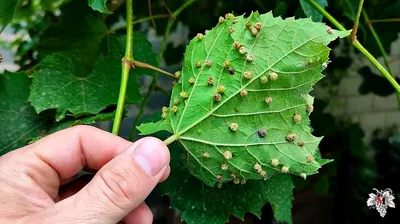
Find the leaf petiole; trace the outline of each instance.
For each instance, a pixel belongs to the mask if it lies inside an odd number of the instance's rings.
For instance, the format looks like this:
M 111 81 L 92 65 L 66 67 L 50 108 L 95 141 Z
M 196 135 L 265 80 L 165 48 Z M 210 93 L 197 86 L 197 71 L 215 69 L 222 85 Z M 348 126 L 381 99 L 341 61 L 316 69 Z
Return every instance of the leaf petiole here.
M 162 74 L 172 78 L 174 79 L 178 79 L 178 77 L 173 74 L 170 73 L 166 71 L 153 66 L 146 63 L 141 62 L 133 60 L 132 63 L 133 61 L 132 65 L 135 67 L 138 67 L 150 69 L 158 72 Z

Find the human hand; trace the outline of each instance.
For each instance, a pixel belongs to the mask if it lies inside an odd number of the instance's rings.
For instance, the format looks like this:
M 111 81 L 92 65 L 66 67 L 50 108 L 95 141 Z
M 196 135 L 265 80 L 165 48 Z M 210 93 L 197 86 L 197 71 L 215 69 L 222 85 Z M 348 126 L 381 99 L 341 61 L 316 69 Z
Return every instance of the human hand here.
M 128 224 L 151 224 L 153 218 L 150 210 L 144 202 L 146 198 L 158 182 L 165 180 L 168 176 L 170 171 L 169 163 L 170 157 L 168 149 L 163 142 L 155 138 L 144 138 L 132 144 L 132 143 L 109 133 L 89 126 L 77 126 L 56 133 L 42 139 L 35 143 L 11 152 L 0 158 L 0 224 L 6 223 L 27 224 L 35 223 L 46 224 L 65 224 L 86 223 L 95 224 L 99 223 L 106 224 L 117 223 L 122 219 Z M 84 168 L 98 171 L 91 180 L 85 176 L 75 181 L 75 177 Z M 60 186 L 64 186 L 59 190 Z

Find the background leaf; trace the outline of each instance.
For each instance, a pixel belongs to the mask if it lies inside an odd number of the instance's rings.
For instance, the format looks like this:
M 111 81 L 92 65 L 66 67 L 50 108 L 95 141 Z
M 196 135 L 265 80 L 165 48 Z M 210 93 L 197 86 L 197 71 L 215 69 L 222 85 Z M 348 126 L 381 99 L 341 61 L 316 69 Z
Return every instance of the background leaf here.
M 20 2 L 19 0 L 0 0 L 0 33 L 2 32 L 7 25 L 11 22 L 14 17 L 14 15 Z
M 102 14 L 94 11 L 83 1 L 74 1 L 70 4 L 66 5 L 63 9 L 63 13 L 57 21 L 50 27 L 44 31 L 37 46 L 38 56 L 39 61 L 47 56 L 51 55 L 55 52 L 71 59 L 76 65 L 82 65 L 84 69 L 89 70 L 91 69 L 102 47 L 105 46 L 107 51 L 109 46 L 103 44 L 107 44 L 108 31 L 104 20 Z
M 300 0 L 300 3 L 302 8 L 304 12 L 307 17 L 311 17 L 313 21 L 317 22 L 321 22 L 323 17 L 320 13 L 316 10 L 305 0 Z M 319 5 L 324 8 L 329 5 L 328 4 L 327 0 L 315 0 L 315 2 L 319 4 Z
M 0 156 L 14 149 L 21 147 L 25 144 L 25 140 L 40 135 L 45 132 L 50 125 L 50 120 L 44 116 L 36 114 L 33 107 L 30 106 L 28 102 L 29 92 L 31 81 L 24 73 L 11 73 L 6 71 L 4 75 L 0 75 L 0 129 L 2 133 L 0 136 Z
M 256 181 L 252 180 L 243 185 L 241 184 L 236 185 L 232 183 L 225 184 L 220 188 L 213 188 L 206 185 L 191 175 L 184 166 L 181 159 L 181 153 L 184 150 L 176 143 L 169 146 L 171 153 L 171 173 L 168 179 L 164 182 L 158 185 L 162 194 L 167 195 L 171 198 L 171 207 L 178 209 L 182 214 L 182 219 L 188 224 L 223 224 L 229 220 L 229 215 L 233 215 L 243 220 L 245 212 L 250 212 L 260 218 L 263 205 L 269 202 L 274 212 L 274 217 L 279 221 L 292 223 L 291 215 L 292 199 L 293 195 L 292 191 L 294 187 L 290 175 L 277 175 L 266 181 Z
M 328 60 L 329 49 L 326 45 L 339 36 L 346 36 L 350 32 L 328 31 L 328 27 L 320 23 L 315 23 L 308 19 L 288 19 L 274 18 L 271 13 L 261 15 L 254 13 L 247 18 L 236 17 L 237 22 L 233 23 L 230 18 L 221 22 L 201 38 L 194 38 L 187 47 L 180 82 L 174 86 L 170 107 L 165 122 L 171 124 L 173 132 L 187 152 L 186 162 L 191 173 L 208 185 L 212 186 L 217 182 L 225 182 L 234 180 L 262 179 L 279 172 L 287 172 L 304 177 L 315 173 L 326 161 L 322 159 L 313 159 L 319 156 L 317 148 L 320 139 L 311 135 L 308 116 L 313 100 L 308 94 L 314 84 L 322 78 L 323 63 Z M 245 24 L 252 24 L 252 28 L 258 22 L 263 25 L 258 29 L 256 37 Z M 225 87 L 220 101 L 212 101 L 221 85 Z M 240 43 L 246 52 L 234 48 L 234 42 Z M 234 132 L 229 128 L 233 123 L 239 128 Z M 293 132 L 297 138 L 293 141 L 287 140 Z M 270 80 L 265 83 L 260 82 L 263 75 Z M 244 72 L 250 72 L 252 77 L 244 78 Z M 260 135 L 258 131 L 266 129 L 266 136 Z M 149 132 L 148 127 L 144 128 L 139 127 L 140 131 Z M 276 80 L 271 80 L 272 72 L 276 73 Z M 210 79 L 214 80 L 213 85 L 207 84 Z M 279 164 L 272 164 L 273 160 L 279 160 Z M 272 102 L 266 103 L 266 98 L 271 98 Z M 226 153 L 231 154 L 233 158 L 227 158 Z M 242 95 L 242 90 L 246 90 L 246 96 Z M 187 93 L 187 99 L 180 96 Z M 294 116 L 301 117 L 296 122 Z M 246 59 L 252 57 L 252 62 Z
M 105 14 L 110 14 L 112 13 L 109 9 L 108 11 L 107 4 L 107 0 L 89 0 L 89 7 L 90 5 L 93 9 Z
M 120 85 L 120 80 L 121 58 L 115 55 L 101 56 L 98 58 L 91 73 L 83 72 L 79 65 L 75 65 L 72 60 L 61 55 L 56 54 L 45 58 L 40 65 L 40 70 L 32 74 L 33 80 L 31 94 L 29 99 L 38 113 L 48 109 L 56 109 L 57 113 L 56 120 L 59 121 L 65 118 L 68 113 L 75 116 L 79 116 L 91 114 L 97 114 L 108 106 L 117 104 Z M 134 72 L 131 72 L 131 76 L 128 83 L 128 90 L 126 96 L 126 103 L 128 104 L 140 102 L 141 97 Z

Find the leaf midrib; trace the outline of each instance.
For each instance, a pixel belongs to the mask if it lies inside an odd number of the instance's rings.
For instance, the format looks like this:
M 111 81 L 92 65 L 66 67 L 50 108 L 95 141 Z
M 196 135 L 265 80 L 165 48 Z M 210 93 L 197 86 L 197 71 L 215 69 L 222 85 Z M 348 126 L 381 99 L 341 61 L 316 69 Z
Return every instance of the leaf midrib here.
M 286 57 L 291 54 L 296 50 L 313 40 L 322 36 L 326 35 L 327 34 L 322 34 L 317 36 L 316 36 L 306 41 L 290 51 L 279 59 L 266 69 L 243 86 L 236 92 L 221 102 L 221 103 L 211 110 L 201 118 L 197 121 L 175 134 L 175 136 L 179 139 L 181 135 L 195 126 L 210 116 L 218 109 L 222 106 L 228 101 L 235 96 L 242 90 L 252 83 L 262 75 L 264 74 L 274 66 Z M 186 103 L 184 111 L 187 107 L 188 103 Z M 180 120 L 181 121 L 182 121 L 183 113 Z M 179 129 L 180 122 L 177 129 L 179 131 L 178 127 Z M 271 49 L 272 47 L 274 45 L 271 45 Z M 197 81 L 197 77 L 196 80 L 195 85 Z M 192 91 L 192 93 L 194 89 L 193 87 Z M 262 29 L 260 32 L 261 33 Z

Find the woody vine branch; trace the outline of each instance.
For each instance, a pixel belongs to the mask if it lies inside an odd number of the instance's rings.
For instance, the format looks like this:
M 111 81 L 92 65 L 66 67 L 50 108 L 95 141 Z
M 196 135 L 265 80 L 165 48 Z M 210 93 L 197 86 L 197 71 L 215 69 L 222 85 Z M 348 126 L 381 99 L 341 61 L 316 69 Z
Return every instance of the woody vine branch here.
M 371 53 L 366 49 L 364 47 L 357 39 L 353 39 L 355 40 L 352 40 L 352 45 L 362 53 L 379 71 L 390 83 L 394 88 L 396 90 L 397 94 L 400 94 L 400 86 L 387 70 L 383 67 Z M 338 29 L 344 31 L 346 30 L 336 19 L 329 14 L 326 10 L 313 0 L 306 0 L 309 4 L 321 14 L 328 20 Z

